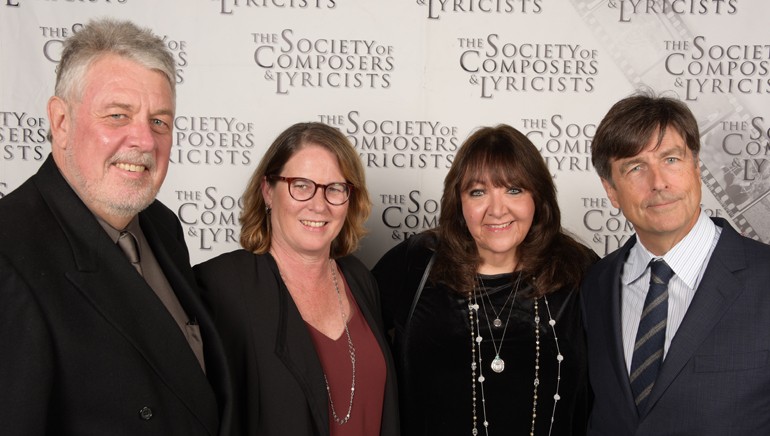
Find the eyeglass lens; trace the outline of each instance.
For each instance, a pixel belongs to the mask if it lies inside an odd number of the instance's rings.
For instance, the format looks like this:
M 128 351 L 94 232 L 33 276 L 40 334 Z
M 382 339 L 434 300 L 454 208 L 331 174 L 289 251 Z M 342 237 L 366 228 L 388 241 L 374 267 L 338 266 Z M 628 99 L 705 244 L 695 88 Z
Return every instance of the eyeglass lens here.
M 306 201 L 312 198 L 315 194 L 319 186 L 323 188 L 325 199 L 331 204 L 336 205 L 340 205 L 344 203 L 348 200 L 350 192 L 349 187 L 343 183 L 333 183 L 325 186 L 316 183 L 309 179 L 297 178 L 290 181 L 289 186 L 289 193 L 295 200 L 302 201 Z

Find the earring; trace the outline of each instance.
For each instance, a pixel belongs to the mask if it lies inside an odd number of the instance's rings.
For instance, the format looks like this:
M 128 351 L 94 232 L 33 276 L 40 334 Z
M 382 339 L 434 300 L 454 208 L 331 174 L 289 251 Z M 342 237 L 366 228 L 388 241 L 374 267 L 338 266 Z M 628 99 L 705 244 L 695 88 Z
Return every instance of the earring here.
M 271 213 L 271 209 L 272 209 L 269 205 L 265 205 L 265 210 L 266 214 L 270 215 L 269 214 Z

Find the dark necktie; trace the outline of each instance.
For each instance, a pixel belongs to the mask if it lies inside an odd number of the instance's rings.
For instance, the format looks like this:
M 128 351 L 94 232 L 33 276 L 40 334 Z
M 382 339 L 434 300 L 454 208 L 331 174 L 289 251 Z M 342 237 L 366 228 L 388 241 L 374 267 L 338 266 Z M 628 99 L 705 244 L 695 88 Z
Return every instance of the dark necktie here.
M 634 347 L 630 377 L 631 386 L 638 411 L 643 411 L 645 407 L 647 398 L 656 380 L 663 358 L 667 319 L 668 297 L 667 286 L 669 281 L 674 274 L 673 270 L 661 259 L 653 259 L 650 264 L 651 272 L 649 291 L 646 296 Z
M 122 231 L 119 236 L 117 243 L 138 273 L 142 276 L 142 271 L 141 267 L 137 241 L 133 234 L 128 231 Z

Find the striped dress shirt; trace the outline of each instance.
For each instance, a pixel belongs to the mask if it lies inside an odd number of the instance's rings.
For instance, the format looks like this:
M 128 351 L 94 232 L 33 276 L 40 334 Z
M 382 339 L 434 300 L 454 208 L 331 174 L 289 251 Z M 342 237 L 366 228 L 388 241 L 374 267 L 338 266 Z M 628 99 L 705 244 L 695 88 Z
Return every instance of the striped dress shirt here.
M 717 226 L 701 211 L 696 224 L 687 235 L 662 257 L 675 273 L 668 284 L 668 315 L 664 351 L 664 361 L 672 340 L 677 331 L 694 296 L 721 233 L 721 229 Z M 646 295 L 649 287 L 650 271 L 648 264 L 652 259 L 657 257 L 647 250 L 637 237 L 637 243 L 632 247 L 624 264 L 621 278 L 622 288 L 622 325 L 623 343 L 627 370 L 630 372 L 634 344 Z

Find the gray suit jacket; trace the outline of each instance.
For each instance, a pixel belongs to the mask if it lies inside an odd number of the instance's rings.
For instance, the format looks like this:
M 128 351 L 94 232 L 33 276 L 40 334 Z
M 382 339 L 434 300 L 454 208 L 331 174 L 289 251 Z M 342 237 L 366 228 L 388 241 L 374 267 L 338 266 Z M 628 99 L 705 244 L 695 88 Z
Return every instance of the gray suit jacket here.
M 636 241 L 635 236 L 623 246 L 603 259 L 592 268 L 583 283 L 582 292 L 588 341 L 589 376 L 595 399 L 590 421 L 589 435 L 600 436 L 647 435 L 651 436 L 678 435 L 705 436 L 750 435 L 770 435 L 770 247 L 740 235 L 723 219 L 712 219 L 723 231 L 691 304 L 672 342 L 648 401 L 647 409 L 638 413 L 633 401 L 623 353 L 621 326 L 621 269 L 630 249 Z
M 177 324 L 148 285 L 134 269 L 58 171 L 50 156 L 38 173 L 0 201 L 0 433 L 11 436 L 60 435 L 188 435 L 215 436 L 230 431 L 231 388 L 221 342 L 198 297 L 180 225 L 174 214 L 157 201 L 139 215 L 140 225 L 176 295 L 189 316 L 199 320 L 208 372 L 204 374 Z

